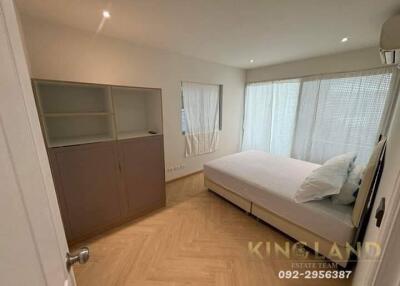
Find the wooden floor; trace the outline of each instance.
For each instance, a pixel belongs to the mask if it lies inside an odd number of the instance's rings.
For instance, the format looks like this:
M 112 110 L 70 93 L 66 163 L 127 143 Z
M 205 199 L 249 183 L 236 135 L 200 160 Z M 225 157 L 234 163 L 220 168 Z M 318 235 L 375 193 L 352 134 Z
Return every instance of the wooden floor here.
M 167 207 L 138 220 L 132 222 L 81 244 L 90 247 L 91 257 L 87 264 L 75 266 L 74 269 L 78 286 L 127 285 L 153 286 L 178 285 L 241 285 L 245 286 L 290 285 L 351 285 L 351 280 L 307 280 L 303 279 L 293 280 L 278 279 L 278 271 L 291 269 L 292 262 L 298 261 L 281 258 L 261 258 L 249 252 L 248 247 L 249 241 L 276 241 L 282 244 L 290 239 L 280 232 L 248 215 L 223 199 L 205 189 L 203 185 L 203 176 L 201 173 L 167 184 Z

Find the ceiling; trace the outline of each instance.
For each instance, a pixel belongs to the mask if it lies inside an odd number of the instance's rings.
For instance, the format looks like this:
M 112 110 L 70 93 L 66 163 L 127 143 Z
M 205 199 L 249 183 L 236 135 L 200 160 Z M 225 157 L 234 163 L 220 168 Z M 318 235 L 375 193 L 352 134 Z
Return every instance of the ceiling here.
M 102 22 L 102 9 L 110 10 L 111 18 L 106 20 L 99 33 L 140 44 L 172 51 L 210 61 L 242 68 L 247 68 L 284 62 L 378 45 L 380 28 L 384 21 L 390 16 L 400 11 L 400 0 L 237 0 L 118 0 L 114 1 L 98 0 L 17 0 L 17 4 L 22 13 L 95 33 Z M 341 43 L 342 37 L 349 37 L 349 42 Z M 249 62 L 254 58 L 254 63 Z

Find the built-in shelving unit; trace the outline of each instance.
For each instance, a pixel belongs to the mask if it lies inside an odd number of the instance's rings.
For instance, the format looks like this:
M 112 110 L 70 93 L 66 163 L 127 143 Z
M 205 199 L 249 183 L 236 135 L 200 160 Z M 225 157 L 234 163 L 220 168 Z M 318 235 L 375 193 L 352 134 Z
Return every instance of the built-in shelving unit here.
M 161 93 L 159 89 L 130 87 L 124 87 L 66 82 L 35 80 L 34 84 L 37 103 L 48 147 L 56 147 L 108 141 L 118 139 L 120 140 L 162 134 L 162 120 Z
M 160 89 L 102 85 L 41 80 L 33 80 L 36 101 L 46 142 L 49 159 L 67 239 L 71 243 L 88 238 L 96 234 L 161 207 L 165 205 L 165 175 L 164 160 L 161 93 Z

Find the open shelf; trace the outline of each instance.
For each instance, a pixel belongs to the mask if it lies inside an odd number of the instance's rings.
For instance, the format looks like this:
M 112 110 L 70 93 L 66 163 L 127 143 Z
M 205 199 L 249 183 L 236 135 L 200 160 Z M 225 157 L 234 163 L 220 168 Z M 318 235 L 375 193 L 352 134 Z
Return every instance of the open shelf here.
M 143 137 L 151 136 L 160 135 L 159 133 L 154 134 L 150 133 L 147 131 L 132 131 L 128 132 L 120 132 L 117 134 L 117 138 L 120 140 L 128 139 L 132 138 Z
M 76 145 L 94 143 L 110 141 L 115 140 L 113 139 L 115 138 L 104 135 L 95 135 L 91 136 L 87 136 L 75 137 L 67 138 L 69 137 L 59 138 L 55 138 L 51 139 L 49 146 L 50 147 L 60 147 L 65 146 Z
M 116 117 L 116 123 L 117 139 L 123 139 L 155 135 L 148 132 L 151 131 L 161 135 L 162 131 L 162 126 L 161 95 L 159 90 L 144 89 L 138 88 L 112 87 L 111 91 L 113 99 Z
M 112 106 L 107 87 L 103 86 L 84 84 L 76 84 L 41 81 L 36 83 L 36 90 L 39 95 L 39 102 L 42 113 L 69 113 L 112 112 Z
M 157 89 L 128 87 L 121 87 L 40 80 L 35 80 L 34 83 L 36 100 L 48 147 L 56 147 L 132 138 L 151 136 L 162 134 L 162 115 L 161 90 Z M 157 133 L 151 135 L 150 131 Z
M 49 117 L 46 118 L 46 134 L 49 147 L 68 145 L 73 145 L 86 143 L 90 143 L 114 139 L 113 119 L 112 116 L 71 116 Z
M 93 112 L 89 113 L 44 113 L 43 116 L 48 117 L 60 117 L 77 116 L 104 116 L 113 115 L 113 113 L 107 112 Z

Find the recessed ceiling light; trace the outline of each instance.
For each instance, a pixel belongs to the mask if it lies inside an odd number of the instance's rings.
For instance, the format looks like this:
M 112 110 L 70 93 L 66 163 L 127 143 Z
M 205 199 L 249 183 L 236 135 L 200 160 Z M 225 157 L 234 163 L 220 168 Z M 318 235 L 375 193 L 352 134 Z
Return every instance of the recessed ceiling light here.
M 348 41 L 349 39 L 346 37 L 345 37 L 341 39 L 342 44 L 343 43 Z
M 254 59 L 250 59 L 250 63 L 254 63 Z
M 106 10 L 103 10 L 102 14 L 104 18 L 110 18 L 111 16 L 110 12 Z

